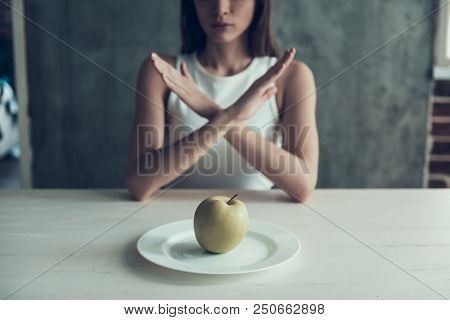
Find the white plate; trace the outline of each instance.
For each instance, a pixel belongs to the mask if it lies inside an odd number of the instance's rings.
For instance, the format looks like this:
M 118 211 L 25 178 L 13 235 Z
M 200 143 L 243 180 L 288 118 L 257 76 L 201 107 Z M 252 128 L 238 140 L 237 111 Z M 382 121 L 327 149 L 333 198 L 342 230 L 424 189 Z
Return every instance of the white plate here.
M 250 219 L 246 236 L 238 246 L 229 252 L 222 254 L 211 253 L 203 249 L 198 243 L 195 237 L 193 223 L 193 219 L 188 219 L 166 224 L 151 230 L 142 235 L 137 243 L 137 250 L 144 258 L 154 263 L 168 268 L 186 272 L 208 274 L 234 274 L 254 272 L 272 268 L 287 262 L 295 257 L 300 250 L 300 242 L 294 234 L 284 228 L 271 224 Z

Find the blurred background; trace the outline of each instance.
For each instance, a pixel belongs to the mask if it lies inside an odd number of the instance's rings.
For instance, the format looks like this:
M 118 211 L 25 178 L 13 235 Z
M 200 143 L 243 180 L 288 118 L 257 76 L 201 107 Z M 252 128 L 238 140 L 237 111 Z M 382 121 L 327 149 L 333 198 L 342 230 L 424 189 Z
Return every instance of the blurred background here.
M 2 103 L 0 109 L 0 157 L 0 188 L 30 187 L 43 188 L 123 188 L 128 140 L 134 109 L 134 88 L 139 66 L 151 51 L 176 55 L 180 49 L 179 1 L 147 0 L 77 0 L 0 0 L 0 76 L 2 80 Z M 298 59 L 308 64 L 314 72 L 317 89 L 317 117 L 320 140 L 320 163 L 318 188 L 400 188 L 449 187 L 450 163 L 450 69 L 448 43 L 448 7 L 438 0 L 275 0 L 273 4 L 273 24 L 281 49 L 296 46 Z

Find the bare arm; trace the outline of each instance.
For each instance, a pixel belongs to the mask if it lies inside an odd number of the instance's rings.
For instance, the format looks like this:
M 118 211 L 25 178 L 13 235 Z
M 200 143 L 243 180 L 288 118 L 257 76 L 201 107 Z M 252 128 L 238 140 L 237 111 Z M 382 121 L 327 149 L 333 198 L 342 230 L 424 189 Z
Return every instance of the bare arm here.
M 305 64 L 295 61 L 285 75 L 283 80 L 290 79 L 284 83 L 284 103 L 285 111 L 281 116 L 281 131 L 283 139 L 283 144 L 281 148 L 274 143 L 249 128 L 241 121 L 225 134 L 225 138 L 250 164 L 290 195 L 296 201 L 305 202 L 315 188 L 317 182 L 318 172 L 319 145 L 315 114 L 316 103 L 315 84 L 312 72 Z M 218 112 L 222 109 L 215 104 L 211 109 Z
M 128 157 L 126 171 L 126 185 L 132 197 L 137 200 L 142 201 L 148 194 L 148 190 L 152 182 L 137 175 L 138 170 L 141 166 L 141 159 L 145 148 L 152 150 L 157 150 L 163 147 L 164 139 L 164 101 L 169 91 L 167 87 L 160 77 L 156 74 L 155 69 L 150 59 L 146 59 L 141 66 L 139 73 L 137 84 L 137 89 L 134 118 L 129 139 Z M 139 129 L 139 125 L 144 125 L 153 131 L 152 138 L 147 146 L 145 144 L 145 132 Z
M 166 87 L 160 76 L 150 62 L 146 61 L 140 71 L 137 89 L 143 95 L 137 94 L 136 108 L 130 140 L 130 144 L 128 156 L 126 184 L 133 198 L 139 201 L 145 200 L 163 185 L 167 184 L 193 165 L 225 134 L 236 121 L 234 115 L 231 115 L 231 110 L 218 113 L 204 126 L 170 145 L 163 147 L 164 135 L 164 98 Z
M 294 61 L 285 75 L 285 90 L 284 103 L 285 111 L 281 117 L 281 130 L 283 137 L 283 143 L 282 148 L 246 127 L 242 122 L 227 133 L 226 138 L 241 155 L 253 166 L 289 194 L 297 201 L 304 202 L 315 188 L 317 182 L 318 170 L 319 144 L 315 117 L 316 99 L 314 78 L 312 72 L 305 64 Z
M 130 144 L 128 156 L 126 184 L 133 198 L 139 201 L 145 200 L 162 186 L 172 181 L 193 165 L 231 129 L 241 119 L 251 115 L 261 104 L 276 93 L 266 81 L 252 87 L 239 99 L 231 106 L 212 115 L 207 124 L 170 145 L 163 147 L 164 135 L 164 97 L 167 93 L 167 88 L 152 63 L 147 60 L 142 66 L 138 81 L 138 90 L 142 95 L 138 94 L 134 121 L 130 138 Z M 139 130 L 140 125 L 145 125 L 145 130 Z M 145 134 L 149 135 L 151 139 L 145 139 Z M 148 168 L 144 165 L 148 164 Z
M 276 83 L 283 88 L 284 107 L 280 125 L 283 137 L 283 144 L 281 148 L 272 142 L 246 127 L 242 121 L 226 133 L 225 137 L 240 154 L 253 166 L 299 202 L 305 201 L 315 188 L 317 180 L 318 168 L 318 139 L 315 116 L 316 100 L 314 77 L 310 69 L 303 63 L 295 61 Z M 201 92 L 196 87 L 185 65 L 181 67 L 181 76 L 161 60 L 156 59 L 155 63 L 165 82 L 195 111 L 204 117 L 209 118 L 222 109 Z M 284 58 L 289 63 L 289 56 L 285 55 L 277 64 L 282 63 Z

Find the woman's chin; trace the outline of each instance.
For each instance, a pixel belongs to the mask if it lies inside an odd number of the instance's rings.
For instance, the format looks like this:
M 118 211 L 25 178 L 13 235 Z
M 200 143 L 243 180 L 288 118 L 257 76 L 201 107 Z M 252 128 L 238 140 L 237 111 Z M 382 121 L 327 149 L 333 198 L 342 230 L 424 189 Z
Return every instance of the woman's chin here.
M 215 43 L 220 44 L 224 44 L 232 42 L 237 39 L 237 37 L 233 35 L 223 33 L 221 34 L 210 35 L 209 40 Z

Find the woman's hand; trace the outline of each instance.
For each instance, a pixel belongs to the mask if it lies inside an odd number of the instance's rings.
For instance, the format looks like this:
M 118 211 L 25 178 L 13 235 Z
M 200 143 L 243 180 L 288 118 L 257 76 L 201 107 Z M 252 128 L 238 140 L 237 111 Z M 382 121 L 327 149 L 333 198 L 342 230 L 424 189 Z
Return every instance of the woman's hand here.
M 167 62 L 156 54 L 152 53 L 151 57 L 157 70 L 159 71 L 168 87 L 175 93 L 192 109 L 198 114 L 206 118 L 211 119 L 216 113 L 222 109 L 204 93 L 199 89 L 188 70 L 186 63 L 183 61 L 180 66 L 181 74 Z M 275 83 L 283 73 L 292 61 L 295 55 L 295 48 L 291 48 L 284 53 L 283 57 L 262 76 L 256 80 L 242 96 L 225 111 L 232 114 L 238 120 L 243 121 L 251 118 L 261 105 L 268 99 L 277 93 L 277 89 Z
M 250 119 L 263 103 L 271 97 L 276 94 L 277 91 L 276 82 L 286 69 L 288 65 L 292 62 L 295 55 L 295 48 L 291 48 L 285 52 L 282 58 L 277 61 L 264 75 L 257 79 L 243 95 L 232 105 L 228 109 L 237 119 L 242 121 Z
M 221 110 L 206 94 L 199 89 L 188 70 L 186 63 L 183 60 L 180 66 L 181 75 L 177 70 L 163 59 L 153 52 L 151 57 L 156 68 L 162 76 L 164 81 L 171 91 L 178 95 L 180 99 L 184 102 L 199 115 L 209 119 L 213 117 L 217 112 Z

